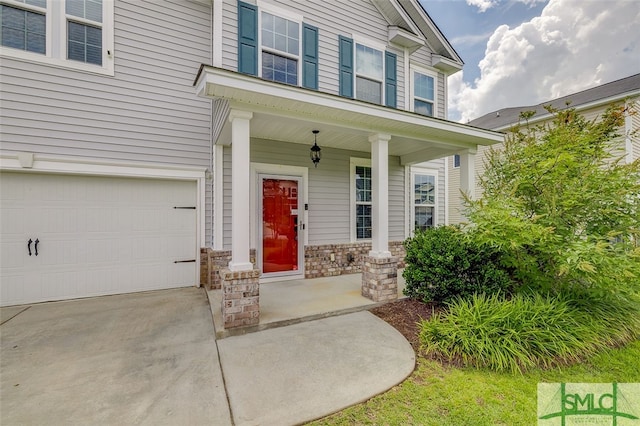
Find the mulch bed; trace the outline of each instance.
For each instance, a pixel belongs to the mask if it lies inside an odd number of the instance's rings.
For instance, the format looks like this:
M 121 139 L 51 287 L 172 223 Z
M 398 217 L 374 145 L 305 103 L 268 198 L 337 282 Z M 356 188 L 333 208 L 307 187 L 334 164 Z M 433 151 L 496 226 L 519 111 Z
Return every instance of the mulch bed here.
M 398 330 L 409 342 L 417 354 L 420 350 L 419 333 L 419 328 L 418 324 L 421 320 L 430 318 L 434 312 L 439 312 L 442 308 L 431 303 L 426 303 L 416 300 L 407 298 L 379 306 L 371 309 L 370 312 L 384 320 Z

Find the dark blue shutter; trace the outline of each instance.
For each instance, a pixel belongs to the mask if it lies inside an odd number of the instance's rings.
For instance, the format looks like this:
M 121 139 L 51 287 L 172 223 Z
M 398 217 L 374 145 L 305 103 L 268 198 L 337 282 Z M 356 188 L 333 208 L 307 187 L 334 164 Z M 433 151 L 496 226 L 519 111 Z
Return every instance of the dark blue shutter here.
M 303 51 L 302 86 L 308 88 L 316 90 L 318 89 L 318 28 L 307 24 L 303 24 L 303 35 L 302 35 Z
M 257 7 L 253 5 L 238 1 L 238 71 L 245 74 L 258 75 L 257 65 L 258 61 L 258 22 Z
M 354 55 L 353 50 L 353 40 L 339 35 L 339 95 L 346 97 L 353 98 L 353 59 Z
M 389 52 L 385 52 L 385 104 L 390 107 L 397 108 L 397 58 L 395 54 Z

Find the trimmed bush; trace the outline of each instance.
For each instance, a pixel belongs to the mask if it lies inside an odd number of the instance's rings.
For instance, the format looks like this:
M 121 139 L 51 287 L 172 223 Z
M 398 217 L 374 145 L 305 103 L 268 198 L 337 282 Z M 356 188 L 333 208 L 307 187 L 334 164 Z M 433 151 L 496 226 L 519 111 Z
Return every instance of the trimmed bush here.
M 424 301 L 446 302 L 457 296 L 468 297 L 475 293 L 494 293 L 499 292 L 508 293 L 512 286 L 509 274 L 499 266 L 499 254 L 470 240 L 458 227 L 443 226 L 418 232 L 415 236 L 406 240 L 404 244 L 406 255 L 405 259 L 406 265 L 403 275 L 406 285 L 404 292 L 406 296 Z
M 637 304 L 632 301 L 620 299 L 603 300 L 597 301 L 586 297 L 582 299 L 520 294 L 508 299 L 500 295 L 475 295 L 468 299 L 459 298 L 448 304 L 448 313 L 436 315 L 421 323 L 420 340 L 426 353 L 435 354 L 468 366 L 485 367 L 498 371 L 520 372 L 536 366 L 547 367 L 576 361 L 594 354 L 601 349 L 626 343 L 640 336 L 640 317 Z

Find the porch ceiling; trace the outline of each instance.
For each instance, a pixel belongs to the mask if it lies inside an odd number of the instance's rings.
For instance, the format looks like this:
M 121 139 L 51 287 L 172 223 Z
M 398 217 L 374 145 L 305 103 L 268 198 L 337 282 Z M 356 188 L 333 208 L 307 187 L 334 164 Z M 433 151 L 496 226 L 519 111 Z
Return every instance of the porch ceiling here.
M 372 151 L 369 136 L 376 133 L 390 134 L 389 155 L 400 156 L 402 164 L 413 164 L 453 154 L 469 148 L 474 149 L 478 145 L 489 145 L 503 141 L 503 134 L 435 118 L 302 88 L 277 83 L 215 67 L 202 66 L 194 83 L 199 96 L 228 100 L 231 108 L 253 112 L 251 123 L 251 137 L 311 145 L 313 140 L 312 130 L 319 129 L 318 142 L 319 146 L 366 152 Z M 227 120 L 217 141 L 230 141 L 231 131 Z

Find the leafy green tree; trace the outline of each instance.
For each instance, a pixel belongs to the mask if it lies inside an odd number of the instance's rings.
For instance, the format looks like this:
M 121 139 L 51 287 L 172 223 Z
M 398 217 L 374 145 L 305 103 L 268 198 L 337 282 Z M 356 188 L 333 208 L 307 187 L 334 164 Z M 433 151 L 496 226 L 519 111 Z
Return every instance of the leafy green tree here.
M 547 108 L 554 116 L 553 123 L 533 127 L 527 123 L 532 114 L 523 114 L 524 122 L 509 133 L 502 149 L 490 151 L 486 164 L 486 173 L 478 180 L 484 195 L 478 200 L 466 199 L 467 215 L 470 222 L 469 231 L 477 241 L 497 248 L 506 255 L 501 258 L 504 265 L 515 272 L 515 278 L 525 286 L 544 291 L 557 291 L 565 289 L 584 290 L 598 294 L 637 294 L 640 281 L 640 159 L 628 165 L 619 151 L 620 133 L 626 115 L 634 112 L 619 106 L 612 106 L 598 119 L 588 120 L 571 108 L 561 111 Z

